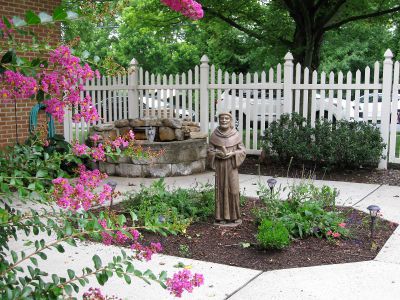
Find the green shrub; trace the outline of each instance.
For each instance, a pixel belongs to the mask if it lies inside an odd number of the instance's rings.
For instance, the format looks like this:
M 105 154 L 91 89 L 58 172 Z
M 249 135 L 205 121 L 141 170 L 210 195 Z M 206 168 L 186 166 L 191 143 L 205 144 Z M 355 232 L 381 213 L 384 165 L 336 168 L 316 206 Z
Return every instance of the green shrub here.
M 152 183 L 151 187 L 142 187 L 138 192 L 128 193 L 123 205 L 126 209 L 134 212 L 142 224 L 146 226 L 152 226 L 161 224 L 168 225 L 178 231 L 185 231 L 186 227 L 194 220 L 204 219 L 213 214 L 214 210 L 214 189 L 209 185 L 187 189 L 181 188 L 172 191 L 167 190 L 164 180 L 160 179 Z
M 385 145 L 382 141 L 379 129 L 364 122 L 357 122 L 342 120 L 333 123 L 327 120 L 317 120 L 314 128 L 312 128 L 305 118 L 294 112 L 291 116 L 286 114 L 281 116 L 279 120 L 272 122 L 265 132 L 262 147 L 268 156 L 277 158 L 281 161 L 286 162 L 293 158 L 294 161 L 300 163 L 311 162 L 323 166 L 331 168 L 337 167 L 344 168 L 356 168 L 362 166 L 376 166 L 379 162 L 382 156 L 382 151 Z
M 257 240 L 259 244 L 262 248 L 269 249 L 282 249 L 290 245 L 290 239 L 289 232 L 285 226 L 281 221 L 272 221 L 268 219 L 264 219 L 261 223 L 258 228 Z
M 279 191 L 275 193 L 271 193 L 267 187 L 261 185 L 259 196 L 265 207 L 252 210 L 257 220 L 261 222 L 265 219 L 271 220 L 282 223 L 288 231 L 291 237 L 296 238 L 303 238 L 308 236 L 325 237 L 329 237 L 328 232 L 335 233 L 340 233 L 340 236 L 348 236 L 348 231 L 345 227 L 341 227 L 344 223 L 344 216 L 335 208 L 335 201 L 337 194 L 336 190 L 325 186 L 319 188 L 310 183 L 303 183 L 291 187 L 286 202 L 279 198 Z

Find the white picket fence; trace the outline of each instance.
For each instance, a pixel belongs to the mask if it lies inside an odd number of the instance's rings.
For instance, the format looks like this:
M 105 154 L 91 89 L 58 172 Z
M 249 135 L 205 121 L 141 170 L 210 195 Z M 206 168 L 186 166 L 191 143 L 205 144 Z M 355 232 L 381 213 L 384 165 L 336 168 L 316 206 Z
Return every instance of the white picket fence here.
M 387 168 L 387 162 L 400 163 L 397 146 L 398 118 L 400 112 L 399 95 L 400 86 L 399 79 L 399 62 L 393 62 L 393 53 L 387 49 L 383 63 L 376 62 L 372 70 L 367 66 L 362 73 L 359 69 L 354 76 L 351 72 L 334 74 L 311 72 L 298 64 L 294 67 L 293 56 L 289 53 L 284 57 L 285 62 L 259 74 L 230 74 L 210 65 L 207 56 L 201 57 L 201 65 L 185 73 L 173 76 L 151 74 L 139 67 L 136 60 L 132 59 L 129 74 L 112 77 L 103 77 L 99 80 L 95 79 L 85 86 L 85 93 L 89 93 L 102 119 L 99 123 L 111 122 L 119 119 L 165 117 L 187 118 L 200 123 L 202 131 L 211 132 L 217 125 L 216 116 L 219 112 L 228 111 L 232 113 L 237 127 L 242 134 L 244 143 L 249 153 L 260 154 L 260 139 L 266 127 L 283 113 L 297 112 L 305 117 L 314 125 L 317 118 L 326 118 L 330 120 L 344 119 L 358 121 L 366 121 L 379 127 L 384 141 L 389 147 L 383 151 L 386 158 L 381 160 L 379 168 Z M 66 113 L 64 131 L 67 140 L 79 139 L 83 141 L 89 129 L 89 125 L 84 122 L 73 124 L 71 120 L 71 113 Z

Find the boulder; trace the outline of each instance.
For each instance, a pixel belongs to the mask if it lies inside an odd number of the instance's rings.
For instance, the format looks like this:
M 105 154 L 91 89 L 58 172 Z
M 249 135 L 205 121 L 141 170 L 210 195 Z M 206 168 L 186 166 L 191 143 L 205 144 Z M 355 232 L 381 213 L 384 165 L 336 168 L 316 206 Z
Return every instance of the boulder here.
M 198 127 L 200 126 L 198 122 L 188 121 L 183 121 L 182 124 L 182 126 L 194 126 Z
M 114 123 L 115 127 L 119 128 L 124 127 L 130 126 L 129 125 L 129 120 L 127 119 L 124 119 L 120 120 L 116 120 Z
M 203 139 L 208 137 L 208 134 L 203 132 L 190 132 L 189 135 L 190 138 L 193 139 Z
M 118 128 L 118 132 L 120 136 L 121 134 L 121 136 L 127 134 L 131 129 L 132 131 L 132 128 L 128 126 L 129 127 L 124 127 Z
M 132 127 L 142 127 L 146 126 L 146 120 L 137 118 L 138 119 L 130 119 L 129 121 L 129 125 Z
M 180 141 L 184 140 L 184 132 L 180 129 L 175 129 L 175 134 L 176 140 Z
M 104 124 L 94 125 L 93 128 L 95 131 L 100 132 L 113 130 L 115 127 L 113 123 L 106 123 Z
M 182 121 L 179 119 L 172 118 L 168 118 L 166 119 L 162 119 L 162 122 L 163 126 L 172 128 L 177 129 L 183 128 L 182 127 Z
M 159 130 L 159 137 L 161 141 L 171 141 L 176 139 L 175 133 L 174 129 L 173 129 L 169 127 L 160 127 Z

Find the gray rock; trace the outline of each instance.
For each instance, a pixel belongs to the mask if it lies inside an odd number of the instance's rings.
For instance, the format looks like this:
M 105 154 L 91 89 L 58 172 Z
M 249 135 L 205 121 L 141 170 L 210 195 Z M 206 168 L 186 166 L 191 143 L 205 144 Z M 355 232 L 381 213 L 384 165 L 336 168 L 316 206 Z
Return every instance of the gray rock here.
M 172 164 L 171 167 L 172 176 L 183 176 L 192 174 L 197 173 L 204 172 L 206 163 L 205 164 L 205 159 L 195 161 L 191 162 L 185 162 L 177 164 Z
M 172 128 L 177 129 L 183 128 L 182 127 L 182 120 L 173 118 L 166 118 L 168 119 L 163 119 L 162 122 L 163 126 Z
M 180 129 L 175 129 L 175 134 L 176 140 L 180 141 L 184 140 L 184 132 Z
M 193 126 L 200 127 L 200 124 L 198 122 L 188 121 L 183 121 L 182 124 L 182 126 Z
M 149 126 L 156 127 L 163 126 L 162 120 L 158 118 L 150 118 L 148 119 L 144 119 L 145 121 L 145 126 Z
M 122 163 L 117 165 L 116 166 L 116 175 L 122 176 L 125 177 L 141 177 L 142 175 L 142 166 L 128 163 Z
M 116 127 L 118 128 L 125 127 L 129 126 L 129 120 L 127 119 L 121 119 L 123 120 L 118 120 L 114 121 L 115 128 Z
M 115 128 L 114 124 L 110 123 L 106 123 L 104 124 L 95 125 L 94 124 L 93 129 L 96 131 L 100 132 L 113 130 Z
M 132 127 L 141 127 L 146 126 L 146 121 L 144 119 L 140 119 L 139 118 L 135 119 L 130 119 L 129 121 L 129 125 Z
M 160 177 L 164 177 L 171 176 L 171 164 L 152 164 L 148 165 L 143 165 L 143 176 L 146 177 L 155 177 L 159 178 Z
M 99 163 L 99 168 L 100 172 L 107 173 L 105 174 L 111 175 L 115 175 L 116 171 L 116 165 L 114 164 L 109 163 L 101 161 Z
M 208 134 L 207 133 L 199 132 L 190 132 L 189 135 L 190 139 L 203 139 L 208 137 Z
M 175 135 L 175 131 L 172 128 L 168 127 L 160 127 L 159 130 L 159 137 L 161 141 L 172 141 L 176 139 Z

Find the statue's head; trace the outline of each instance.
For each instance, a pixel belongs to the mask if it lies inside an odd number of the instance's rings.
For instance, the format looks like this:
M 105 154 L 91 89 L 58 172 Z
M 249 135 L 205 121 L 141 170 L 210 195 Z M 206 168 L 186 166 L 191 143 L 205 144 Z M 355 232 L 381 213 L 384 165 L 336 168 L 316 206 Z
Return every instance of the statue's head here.
M 229 113 L 221 113 L 218 115 L 219 127 L 223 130 L 231 129 L 234 127 L 232 121 L 233 119 L 231 114 Z

